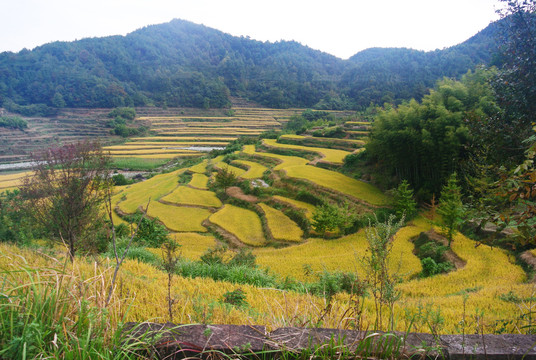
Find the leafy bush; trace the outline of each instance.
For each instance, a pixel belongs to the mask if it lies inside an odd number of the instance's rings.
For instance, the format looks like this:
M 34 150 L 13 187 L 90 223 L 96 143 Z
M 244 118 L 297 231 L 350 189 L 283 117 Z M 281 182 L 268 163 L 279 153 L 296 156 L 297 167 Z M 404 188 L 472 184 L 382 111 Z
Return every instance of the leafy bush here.
M 223 302 L 231 305 L 240 307 L 247 306 L 248 304 L 246 300 L 246 295 L 244 291 L 240 288 L 237 289 L 233 291 L 229 291 L 223 294 L 223 298 L 222 300 Z
M 0 127 L 3 127 L 17 129 L 22 130 L 27 129 L 28 125 L 27 121 L 19 117 L 0 117 Z
M 116 108 L 109 113 L 107 117 L 113 118 L 117 118 L 117 117 L 128 120 L 133 120 L 136 116 L 136 112 L 134 108 L 126 107 L 118 107 L 120 108 Z

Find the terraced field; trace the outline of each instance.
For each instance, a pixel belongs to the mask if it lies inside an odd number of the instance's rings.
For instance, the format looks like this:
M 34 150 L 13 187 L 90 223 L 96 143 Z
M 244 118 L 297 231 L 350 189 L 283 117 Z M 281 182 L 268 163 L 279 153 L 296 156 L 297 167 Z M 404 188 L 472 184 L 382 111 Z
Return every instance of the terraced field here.
M 251 247 L 259 267 L 280 281 L 279 285 L 257 286 L 200 278 L 176 277 L 172 290 L 179 299 L 175 308 L 175 321 L 239 324 L 263 324 L 269 327 L 294 326 L 322 322 L 322 326 L 339 327 L 356 301 L 345 293 L 339 293 L 328 301 L 325 297 L 276 287 L 296 280 L 311 283 L 327 272 L 353 272 L 363 279 L 368 275 L 364 260 L 370 252 L 364 228 L 350 235 L 329 239 L 307 237 L 317 201 L 349 200 L 359 216 L 390 204 L 390 198 L 372 185 L 315 165 L 315 160 L 269 152 L 279 150 L 304 150 L 334 164 L 341 164 L 345 156 L 361 147 L 367 138 L 320 139 L 309 136 L 286 135 L 281 138 L 300 142 L 290 144 L 264 139 L 265 146 L 245 145 L 241 151 L 212 158 L 206 157 L 196 165 L 152 177 L 145 181 L 117 188 L 112 200 L 114 208 L 114 224 L 125 222 L 124 215 L 133 213 L 150 203 L 147 214 L 163 223 L 182 246 L 181 256 L 196 262 L 205 251 L 223 243 L 238 248 Z M 435 222 L 419 217 L 398 231 L 393 240 L 389 264 L 390 271 L 399 275 L 403 281 L 395 286 L 400 292 L 400 299 L 394 306 L 395 327 L 402 332 L 413 319 L 413 330 L 429 332 L 433 315 L 444 333 L 459 333 L 462 320 L 466 333 L 482 325 L 487 333 L 500 329 L 512 331 L 528 323 L 521 315 L 531 312 L 535 286 L 526 282 L 526 274 L 513 258 L 501 250 L 476 243 L 457 233 L 452 244 L 452 251 L 465 262 L 464 266 L 445 274 L 421 279 L 422 263 L 414 254 L 412 237 L 436 227 Z M 299 110 L 272 110 L 242 107 L 227 116 L 221 111 L 202 116 L 197 113 L 148 112 L 139 120 L 151 123 L 157 136 L 131 139 L 128 143 L 108 147 L 116 155 L 154 158 L 182 154 L 207 155 L 193 148 L 224 146 L 241 134 L 252 134 L 279 127 Z M 120 274 L 123 293 L 134 294 L 126 320 L 166 319 L 166 274 L 155 266 L 128 259 Z M 31 266 L 49 265 L 50 259 L 21 249 L 16 256 L 12 246 L 0 243 L 0 264 L 4 269 L 13 266 L 23 255 Z M 212 184 L 215 172 L 226 167 L 247 183 L 231 196 Z M 222 295 L 239 287 L 247 294 L 248 307 L 221 306 Z M 84 282 L 96 273 L 108 274 L 106 260 L 98 264 L 76 263 Z M 375 309 L 373 297 L 361 297 L 363 327 L 372 327 Z M 357 137 L 366 137 L 369 124 L 351 120 L 344 125 L 345 131 Z M 20 175 L 0 175 L 0 187 L 16 184 Z M 323 146 L 339 145 L 348 151 Z M 150 249 L 159 256 L 162 249 Z M 105 286 L 111 280 L 104 274 Z M 267 181 L 261 187 L 259 177 Z M 183 179 L 192 175 L 187 185 Z M 387 322 L 387 309 L 383 321 Z

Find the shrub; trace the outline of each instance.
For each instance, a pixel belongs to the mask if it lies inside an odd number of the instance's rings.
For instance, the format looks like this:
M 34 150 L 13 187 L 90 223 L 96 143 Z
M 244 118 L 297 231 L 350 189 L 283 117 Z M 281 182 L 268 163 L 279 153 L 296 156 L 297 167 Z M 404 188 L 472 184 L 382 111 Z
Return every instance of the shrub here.
M 248 304 L 246 300 L 246 295 L 244 291 L 240 288 L 236 289 L 237 290 L 227 292 L 223 294 L 223 298 L 222 300 L 223 302 L 231 305 L 240 307 L 247 306 Z

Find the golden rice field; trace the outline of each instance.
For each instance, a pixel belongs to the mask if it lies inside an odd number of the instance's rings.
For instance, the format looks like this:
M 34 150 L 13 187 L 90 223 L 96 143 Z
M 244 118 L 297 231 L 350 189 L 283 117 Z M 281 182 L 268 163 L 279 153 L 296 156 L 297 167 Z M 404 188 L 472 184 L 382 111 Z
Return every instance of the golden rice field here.
M 475 250 L 472 241 L 460 236 L 455 239 L 460 256 L 466 258 L 467 264 L 463 271 L 477 277 L 470 285 L 476 286 L 476 291 L 468 293 L 464 311 L 464 295 L 442 291 L 442 286 L 456 280 L 458 271 L 428 279 L 417 279 L 401 284 L 411 290 L 422 286 L 430 294 L 425 297 L 413 297 L 404 287 L 401 298 L 395 306 L 395 329 L 402 331 L 408 330 L 408 314 L 439 309 L 444 321 L 438 329 L 441 333 L 461 333 L 460 322 L 465 319 L 465 333 L 472 333 L 477 325 L 483 325 L 485 332 L 493 331 L 495 322 L 502 319 L 514 321 L 507 325 L 506 331 L 517 332 L 515 327 L 527 324 L 518 318 L 525 310 L 513 303 L 501 300 L 499 296 L 511 291 L 523 298 L 534 296 L 536 288 L 533 284 L 522 283 L 523 275 L 519 267 L 511 263 L 505 254 L 495 249 L 485 248 L 484 255 L 472 253 L 482 249 L 483 244 Z M 351 305 L 347 294 L 336 294 L 331 303 L 331 311 L 325 314 L 326 299 L 310 295 L 278 290 L 257 288 L 249 285 L 236 285 L 226 282 L 217 282 L 210 279 L 191 279 L 175 277 L 171 288 L 178 300 L 173 309 L 176 323 L 193 323 L 200 322 L 234 324 L 256 324 L 265 325 L 270 329 L 287 326 L 314 324 L 323 316 L 322 326 L 335 328 L 346 326 L 341 320 Z M 166 310 L 167 277 L 165 273 L 153 266 L 127 259 L 119 273 L 117 287 L 109 310 L 115 325 L 121 318 L 125 321 L 168 321 Z M 80 258 L 72 265 L 68 263 L 65 270 L 74 281 L 66 283 L 73 288 L 71 294 L 79 294 L 77 284 L 86 283 L 82 296 L 93 304 L 102 304 L 107 287 L 111 280 L 113 262 L 108 261 L 90 262 Z M 21 249 L 3 242 L 0 246 L 0 267 L 3 271 L 18 270 L 24 268 L 47 269 L 42 272 L 61 269 L 64 263 L 61 254 L 45 257 L 30 249 Z M 183 256 L 197 258 L 196 243 L 202 248 L 211 246 L 213 239 L 197 234 L 176 234 L 178 240 L 184 243 Z M 223 306 L 220 302 L 225 292 L 240 288 L 245 292 L 249 306 L 244 308 Z M 364 299 L 362 327 L 372 329 L 375 317 L 374 305 L 370 297 Z M 411 330 L 418 332 L 431 332 L 427 323 L 416 321 Z M 318 248 L 309 245 L 313 255 L 319 253 L 332 243 L 318 240 Z M 27 272 L 15 271 L 12 275 L 21 282 L 27 282 Z M 499 265 L 486 274 L 486 266 L 480 262 L 497 261 Z M 349 260 L 345 267 L 350 270 L 361 268 L 357 260 L 351 265 Z M 270 255 L 268 249 L 259 249 L 255 252 L 266 257 Z M 344 239 L 347 249 L 353 250 L 349 239 Z M 277 254 L 279 260 L 286 266 L 289 261 Z M 451 290 L 465 288 L 462 283 Z M 397 235 L 396 243 L 404 241 Z M 292 248 L 304 247 L 307 243 Z M 56 272 L 50 278 L 55 279 Z M 466 255 L 463 248 L 469 251 Z
M 373 205 L 383 206 L 389 204 L 389 198 L 373 185 L 349 177 L 340 173 L 308 165 L 294 166 L 284 167 L 287 176 L 307 180 L 322 187 L 334 190 L 357 199 L 361 200 Z
M 363 145 L 366 143 L 362 140 L 350 139 L 330 138 L 318 137 L 305 136 L 301 135 L 287 134 L 283 134 L 278 138 L 283 139 L 296 140 L 301 141 L 305 140 L 319 142 L 317 143 L 328 142 L 345 143 L 359 145 Z
M 243 149 L 243 153 L 247 155 L 261 156 L 275 159 L 281 162 L 280 164 L 275 167 L 274 166 L 274 170 L 279 170 L 290 167 L 295 166 L 302 165 L 306 165 L 309 161 L 306 159 L 299 157 L 282 155 L 265 152 L 256 152 L 254 145 L 245 145 Z
M 344 158 L 352 152 L 341 150 L 324 148 L 307 146 L 296 145 L 286 144 L 277 143 L 277 140 L 273 139 L 264 139 L 263 142 L 266 145 L 270 147 L 282 148 L 315 152 L 322 156 L 322 161 L 328 162 L 336 164 L 341 164 L 344 162 Z
M 216 135 L 204 138 L 200 138 L 196 136 L 179 136 L 175 137 L 171 136 L 161 136 L 141 137 L 137 137 L 131 138 L 131 141 L 136 142 L 169 142 L 171 141 L 176 142 L 201 141 L 206 142 L 215 141 L 228 142 L 236 140 L 237 136 L 231 137 L 220 137 Z
M 222 206 L 221 201 L 216 197 L 215 193 L 210 191 L 204 190 L 195 189 L 185 186 L 179 186 L 172 192 L 160 199 L 165 202 L 182 205 L 188 205 L 208 207 L 213 207 L 217 208 Z
M 244 173 L 239 176 L 244 179 L 253 179 L 260 178 L 264 175 L 263 174 L 268 168 L 258 163 L 252 161 L 242 160 L 235 160 L 231 163 L 234 163 L 246 166 L 249 169 Z
M 177 232 L 205 232 L 208 230 L 201 223 L 208 218 L 212 214 L 207 209 L 177 206 L 165 204 L 156 201 L 151 203 L 146 214 L 153 218 L 158 218 L 169 230 Z
M 260 246 L 265 243 L 265 239 L 261 222 L 257 214 L 253 211 L 226 204 L 222 209 L 210 216 L 209 220 L 220 227 L 237 237 L 239 240 L 245 244 L 255 246 Z
M 0 174 L 0 192 L 8 190 L 12 190 L 15 189 L 21 185 L 22 183 L 23 178 L 27 176 L 32 174 L 34 172 L 28 171 L 24 171 L 26 172 L 11 173 L 7 174 Z
M 301 228 L 293 221 L 280 211 L 269 206 L 261 202 L 259 205 L 265 214 L 267 221 L 269 227 L 273 237 L 277 240 L 295 242 L 299 242 L 302 240 L 303 232 Z
M 206 168 L 209 162 L 209 160 L 205 159 L 202 162 L 189 168 L 189 171 L 196 173 L 202 174 L 206 172 L 207 169 Z
M 158 201 L 163 196 L 173 191 L 178 185 L 178 175 L 185 171 L 185 168 L 165 174 L 157 175 L 145 181 L 126 186 L 118 199 L 118 207 L 122 212 L 132 214 L 140 207 L 144 208 L 149 200 L 154 201 Z
M 316 207 L 313 205 L 308 203 L 293 199 L 277 195 L 274 195 L 272 198 L 280 202 L 290 205 L 295 208 L 299 209 L 304 210 L 306 218 L 307 217 L 310 221 L 311 219 Z
M 198 173 L 194 173 L 192 176 L 192 180 L 189 183 L 190 186 L 203 190 L 207 190 L 207 186 L 209 178 L 206 175 Z
M 214 162 L 214 167 L 217 169 L 225 170 L 224 169 L 233 173 L 238 177 L 242 177 L 246 172 L 247 171 L 243 169 L 235 166 L 230 165 L 222 161 L 218 162 Z

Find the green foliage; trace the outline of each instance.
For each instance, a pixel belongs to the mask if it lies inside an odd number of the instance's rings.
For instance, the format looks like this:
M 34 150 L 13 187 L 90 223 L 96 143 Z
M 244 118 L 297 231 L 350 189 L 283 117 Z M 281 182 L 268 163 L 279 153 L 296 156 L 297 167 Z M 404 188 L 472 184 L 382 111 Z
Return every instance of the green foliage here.
M 240 288 L 235 289 L 235 290 L 224 293 L 223 296 L 222 302 L 235 306 L 240 307 L 248 306 L 248 304 L 246 298 L 246 293 Z
M 127 185 L 132 183 L 133 182 L 129 180 L 122 174 L 116 174 L 112 176 L 112 181 L 115 187 L 116 186 L 120 186 Z
M 229 187 L 235 184 L 237 180 L 237 177 L 235 173 L 227 167 L 223 167 L 223 168 L 219 170 L 216 174 L 214 178 L 214 185 L 218 188 L 223 190 L 224 192 Z
M 11 242 L 19 244 L 19 245 L 28 243 L 34 236 L 37 232 L 37 227 L 34 223 L 30 214 L 24 205 L 24 201 L 18 189 L 13 191 L 7 191 L 0 196 L 0 242 Z
M 423 277 L 428 277 L 439 274 L 449 272 L 452 268 L 452 264 L 446 262 L 442 262 L 438 263 L 433 259 L 429 257 L 421 259 L 422 270 L 421 275 Z
M 377 163 L 385 176 L 408 180 L 416 190 L 418 197 L 428 200 L 433 194 L 437 194 L 451 173 L 458 170 L 467 158 L 466 148 L 471 141 L 466 119 L 484 119 L 496 113 L 497 109 L 493 102 L 491 88 L 486 82 L 491 73 L 478 69 L 475 74 L 469 72 L 459 81 L 444 79 L 438 82 L 435 89 L 423 98 L 422 102 L 413 101 L 396 107 L 387 107 L 379 112 L 371 130 L 370 139 L 366 146 L 368 156 Z
M 312 226 L 316 232 L 321 233 L 325 236 L 328 231 L 333 231 L 339 227 L 340 221 L 339 215 L 340 215 L 339 209 L 335 206 L 327 203 L 316 207 L 313 213 L 312 218 Z
M 457 183 L 456 173 L 453 173 L 448 180 L 447 184 L 442 188 L 440 200 L 439 201 L 438 212 L 442 217 L 442 226 L 447 236 L 448 242 L 448 246 L 450 247 L 454 233 L 458 230 L 459 226 L 464 222 L 465 209 L 461 199 L 461 190 Z
M 10 117 L 6 116 L 2 116 L 1 118 L 0 116 L 0 127 L 11 128 L 21 130 L 28 128 L 28 124 L 27 121 L 21 118 L 16 116 Z
M 400 277 L 395 273 L 389 272 L 389 255 L 392 249 L 393 243 L 392 239 L 398 230 L 404 223 L 404 218 L 399 219 L 397 223 L 394 222 L 396 216 L 392 215 L 386 222 L 376 222 L 373 226 L 369 226 L 366 230 L 366 237 L 369 248 L 367 251 L 367 255 L 363 260 L 364 267 L 367 275 L 365 281 L 374 301 L 376 313 L 375 329 L 382 329 L 382 318 L 383 308 L 386 304 L 390 312 L 389 325 L 391 329 L 394 327 L 394 303 L 399 300 L 401 295 L 400 291 L 396 289 L 396 285 L 401 281 Z
M 409 187 L 409 183 L 404 179 L 395 190 L 394 193 L 394 203 L 395 213 L 399 219 L 400 218 L 405 215 L 406 220 L 411 220 L 416 214 L 416 203 L 413 196 L 413 190 Z
M 154 247 L 158 248 L 159 247 L 168 240 L 169 232 L 164 225 L 161 224 L 158 220 L 158 218 L 149 219 L 141 214 L 137 214 L 132 216 L 126 217 L 128 221 L 135 224 L 139 223 L 138 229 L 135 237 L 133 241 L 136 245 L 141 246 Z M 139 222 L 140 217 L 142 217 L 141 222 Z
M 115 108 L 115 109 L 108 113 L 108 117 L 111 118 L 116 118 L 118 117 L 122 119 L 129 120 L 133 120 L 136 116 L 136 112 L 134 108 L 126 107 L 118 107 L 120 108 Z

